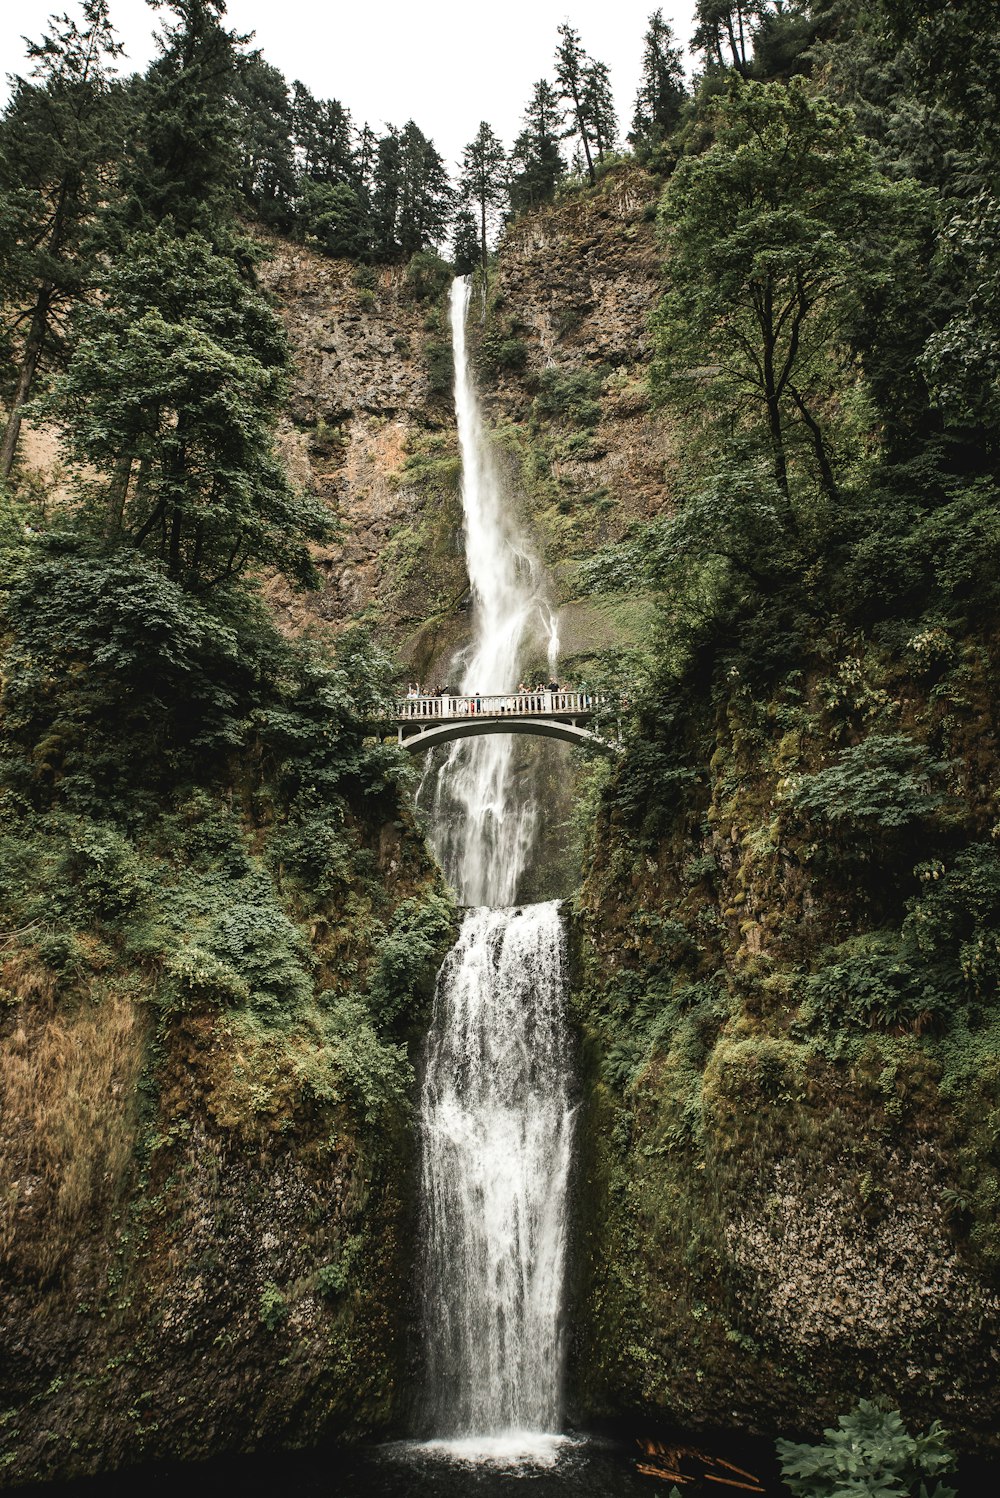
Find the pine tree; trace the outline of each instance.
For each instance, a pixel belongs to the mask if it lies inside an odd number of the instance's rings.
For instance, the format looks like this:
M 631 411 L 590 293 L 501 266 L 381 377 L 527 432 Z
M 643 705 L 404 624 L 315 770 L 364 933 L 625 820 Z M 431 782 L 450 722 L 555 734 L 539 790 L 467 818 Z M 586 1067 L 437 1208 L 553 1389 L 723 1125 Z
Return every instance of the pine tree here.
M 433 144 L 411 119 L 404 127 L 400 136 L 400 190 L 396 237 L 400 250 L 406 258 L 421 250 L 440 243 L 445 233 L 453 202 L 453 195 L 443 160 Z
M 517 212 L 552 200 L 558 182 L 567 170 L 558 145 L 562 137 L 563 114 L 558 97 L 551 85 L 544 79 L 537 82 L 523 118 L 524 128 L 515 140 L 511 156 L 512 174 L 510 188 L 511 207 Z
M 293 491 L 274 448 L 274 431 L 285 392 L 287 349 L 281 325 L 262 297 L 248 286 L 229 256 L 218 254 L 197 231 L 180 239 L 165 225 L 152 233 L 136 235 L 109 268 L 96 300 L 77 309 L 75 355 L 47 398 L 47 414 L 62 427 L 70 460 L 101 478 L 84 486 L 86 506 L 100 505 L 94 521 L 110 544 L 130 546 L 158 559 L 172 579 L 195 592 L 213 587 L 255 566 L 276 567 L 306 585 L 314 578 L 306 542 L 324 532 L 323 511 Z
M 475 214 L 469 207 L 460 207 L 455 214 L 453 233 L 453 262 L 456 275 L 465 276 L 474 271 L 480 259 L 480 243 L 479 228 Z
M 240 114 L 239 131 L 242 160 L 240 176 L 242 194 L 247 203 L 265 223 L 287 229 L 290 225 L 293 203 L 296 193 L 296 179 L 292 135 L 293 112 L 285 77 L 256 51 L 245 59 L 240 69 L 237 93 Z
M 304 174 L 315 181 L 354 185 L 357 178 L 357 165 L 354 148 L 354 134 L 349 113 L 337 99 L 317 100 L 303 83 L 294 81 L 292 110 L 294 143 Z
M 503 145 L 487 122 L 481 121 L 476 138 L 465 147 L 458 189 L 464 204 L 475 207 L 478 212 L 480 259 L 484 277 L 487 271 L 488 255 L 488 231 L 496 212 L 508 199 L 507 160 Z
M 578 139 L 584 155 L 587 173 L 592 186 L 596 180 L 592 149 L 592 131 L 586 103 L 587 78 L 590 61 L 582 45 L 578 32 L 566 22 L 556 29 L 561 40 L 557 48 L 555 60 L 555 75 L 560 92 L 559 96 L 566 104 L 573 123 L 566 133 L 567 137 L 574 136 Z
M 401 185 L 401 157 L 400 132 L 390 124 L 385 134 L 378 141 L 375 152 L 371 198 L 371 252 L 376 260 L 391 260 L 399 254 L 396 233 Z
M 585 71 L 584 106 L 595 144 L 598 160 L 602 160 L 613 151 L 617 143 L 618 123 L 607 65 L 597 61 L 590 61 Z
M 139 93 L 140 114 L 135 139 L 123 175 L 125 225 L 130 229 L 150 228 L 170 218 L 180 234 L 197 229 L 216 242 L 226 235 L 233 216 L 239 179 L 239 69 L 243 60 L 241 50 L 249 39 L 224 29 L 225 0 L 148 0 L 154 9 L 174 12 L 174 21 L 166 21 L 157 39 L 158 54 L 142 82 Z
M 670 136 L 680 123 L 686 95 L 682 55 L 670 23 L 664 20 L 662 10 L 658 9 L 650 17 L 644 41 L 640 87 L 637 93 L 630 142 L 637 147 L 655 146 Z
M 745 80 L 750 76 L 754 34 L 756 28 L 772 8 L 770 0 L 697 0 L 695 14 L 696 28 L 691 42 L 692 50 L 703 54 L 709 66 L 724 68 L 731 65 Z
M 106 190 L 104 173 L 117 145 L 115 122 L 120 93 L 112 81 L 114 59 L 122 52 L 110 23 L 108 0 L 83 0 L 82 27 L 68 17 L 57 18 L 39 43 L 29 43 L 28 54 L 34 64 L 31 81 L 15 78 L 12 101 L 0 125 L 0 218 L 5 226 L 0 246 L 0 300 L 12 312 L 1 337 L 10 353 L 13 377 L 8 416 L 0 446 L 0 477 L 8 478 L 15 458 L 23 411 L 41 369 L 61 356 L 60 325 L 67 306 L 86 283 L 94 264 L 93 220 Z

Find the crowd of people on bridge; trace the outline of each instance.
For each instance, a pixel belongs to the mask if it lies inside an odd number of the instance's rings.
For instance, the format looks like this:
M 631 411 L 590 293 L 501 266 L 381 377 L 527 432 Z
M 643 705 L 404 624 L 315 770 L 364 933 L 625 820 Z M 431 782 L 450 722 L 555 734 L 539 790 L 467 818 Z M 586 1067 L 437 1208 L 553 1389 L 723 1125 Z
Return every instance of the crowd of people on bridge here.
M 433 716 L 460 716 L 479 713 L 502 714 L 510 713 L 527 714 L 534 712 L 559 711 L 562 706 L 556 700 L 560 694 L 572 693 L 578 700 L 574 705 L 577 709 L 592 707 L 593 699 L 587 689 L 564 686 L 554 679 L 532 686 L 521 681 L 515 691 L 506 693 L 454 692 L 450 686 L 429 688 L 418 683 L 409 683 L 406 695 L 406 715 L 421 716 L 429 709 Z

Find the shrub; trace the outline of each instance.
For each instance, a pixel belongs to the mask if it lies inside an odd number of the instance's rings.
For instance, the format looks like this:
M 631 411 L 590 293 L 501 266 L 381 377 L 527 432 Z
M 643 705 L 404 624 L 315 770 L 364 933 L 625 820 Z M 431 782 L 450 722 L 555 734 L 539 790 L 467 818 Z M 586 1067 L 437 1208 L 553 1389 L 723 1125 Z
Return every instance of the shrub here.
M 861 1400 L 855 1410 L 838 1418 L 837 1427 L 826 1428 L 824 1443 L 813 1446 L 780 1440 L 775 1444 L 783 1478 L 795 1498 L 917 1498 L 955 1498 L 956 1490 L 939 1479 L 956 1468 L 955 1458 L 947 1447 L 948 1434 L 936 1420 L 926 1433 L 913 1436 L 906 1430 L 899 1412 L 888 1410 L 874 1401 Z
M 603 390 L 605 377 L 601 371 L 581 368 L 549 368 L 538 374 L 538 390 L 533 403 L 533 415 L 538 418 L 568 422 L 587 427 L 596 426 L 601 414 L 598 399 Z
M 410 295 L 418 302 L 436 301 L 450 285 L 453 278 L 452 268 L 439 256 L 430 250 L 418 252 L 411 257 L 405 275 L 405 286 Z
M 450 342 L 429 342 L 425 350 L 425 364 L 428 380 L 428 391 L 432 396 L 450 394 L 454 380 L 454 364 L 452 348 Z
M 258 1309 L 259 1319 L 270 1332 L 276 1331 L 288 1317 L 289 1311 L 286 1299 L 272 1282 L 267 1282 L 260 1294 Z
M 836 824 L 845 823 L 878 830 L 900 829 L 935 812 L 941 805 L 944 797 L 930 782 L 949 768 L 948 763 L 932 760 L 925 746 L 916 743 L 902 735 L 872 734 L 859 744 L 843 752 L 836 763 L 812 775 L 799 777 L 792 792 L 792 803 L 817 818 Z

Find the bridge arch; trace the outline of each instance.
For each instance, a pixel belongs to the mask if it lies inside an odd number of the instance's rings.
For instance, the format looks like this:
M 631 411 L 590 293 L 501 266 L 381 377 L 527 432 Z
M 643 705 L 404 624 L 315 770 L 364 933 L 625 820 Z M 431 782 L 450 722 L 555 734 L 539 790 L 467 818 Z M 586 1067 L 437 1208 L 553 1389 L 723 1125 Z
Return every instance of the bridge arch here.
M 419 729 L 408 736 L 401 726 L 399 745 L 409 753 L 418 753 L 461 739 L 494 734 L 523 734 L 545 737 L 579 745 L 584 744 L 607 753 L 614 753 L 617 746 L 589 730 L 569 722 L 550 719 L 507 717 L 472 717 L 457 721 L 450 721 Z

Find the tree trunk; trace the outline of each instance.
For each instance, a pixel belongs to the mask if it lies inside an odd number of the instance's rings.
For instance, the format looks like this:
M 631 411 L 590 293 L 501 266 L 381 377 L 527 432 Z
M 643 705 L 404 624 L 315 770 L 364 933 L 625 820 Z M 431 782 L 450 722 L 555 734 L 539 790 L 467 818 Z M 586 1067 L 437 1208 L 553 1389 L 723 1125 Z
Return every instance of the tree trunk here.
M 133 461 L 131 456 L 127 455 L 118 460 L 109 484 L 106 509 L 106 540 L 111 541 L 116 540 L 121 531 L 123 517 L 132 471 Z
M 764 305 L 759 314 L 763 339 L 763 389 L 767 412 L 767 417 L 772 449 L 775 478 L 785 498 L 789 497 L 786 457 L 785 453 L 779 399 L 774 367 L 775 339 L 773 320 L 773 291 L 768 287 L 765 293 Z
M 52 294 L 51 286 L 45 285 L 40 292 L 32 316 L 18 380 L 0 450 L 0 478 L 7 479 L 13 466 L 20 432 L 23 408 L 27 401 L 33 384 L 46 334 Z
M 596 177 L 582 106 L 577 90 L 574 87 L 573 94 L 574 109 L 578 130 L 584 150 L 590 184 L 595 185 Z
M 820 426 L 806 405 L 801 395 L 793 385 L 789 384 L 788 389 L 811 435 L 815 454 L 820 474 L 822 487 L 830 499 L 836 502 L 839 498 L 839 494 Z

